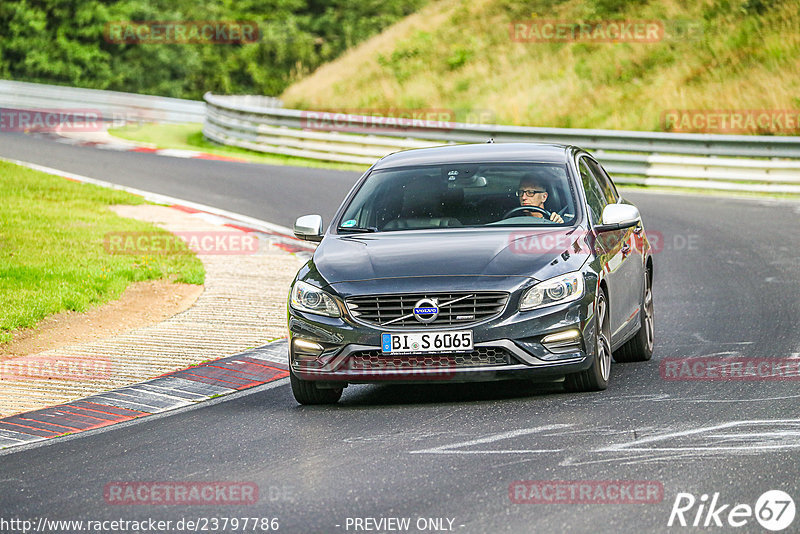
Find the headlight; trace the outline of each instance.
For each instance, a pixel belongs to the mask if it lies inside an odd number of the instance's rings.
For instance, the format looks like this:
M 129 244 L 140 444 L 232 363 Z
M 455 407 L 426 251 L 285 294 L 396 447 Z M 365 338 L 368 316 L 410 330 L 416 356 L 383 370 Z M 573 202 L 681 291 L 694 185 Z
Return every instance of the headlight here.
M 297 281 L 293 287 L 291 293 L 290 303 L 292 308 L 302 311 L 332 317 L 339 317 L 341 313 L 333 297 L 327 293 L 305 282 Z
M 582 297 L 584 292 L 584 279 L 582 273 L 578 272 L 573 272 L 543 281 L 529 289 L 524 293 L 520 302 L 520 311 L 525 311 L 543 307 L 555 304 L 559 304 L 576 300 Z

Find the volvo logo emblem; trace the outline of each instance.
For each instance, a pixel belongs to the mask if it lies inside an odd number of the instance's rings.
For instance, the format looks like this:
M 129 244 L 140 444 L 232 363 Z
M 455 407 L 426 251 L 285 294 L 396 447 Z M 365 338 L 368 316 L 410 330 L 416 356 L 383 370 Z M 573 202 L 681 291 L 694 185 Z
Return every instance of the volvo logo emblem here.
M 432 323 L 438 316 L 439 312 L 438 301 L 434 299 L 423 298 L 415 303 L 413 310 L 413 316 L 420 322 L 426 324 Z

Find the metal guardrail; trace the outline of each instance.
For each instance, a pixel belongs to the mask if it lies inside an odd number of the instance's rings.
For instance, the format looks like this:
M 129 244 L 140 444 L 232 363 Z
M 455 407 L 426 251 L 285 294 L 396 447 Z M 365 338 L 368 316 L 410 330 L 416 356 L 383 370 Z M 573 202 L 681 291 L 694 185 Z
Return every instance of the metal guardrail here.
M 577 129 L 542 128 L 456 123 L 430 123 L 423 121 L 409 121 L 401 127 L 370 128 L 375 118 L 354 115 L 314 112 L 281 108 L 270 104 L 273 100 L 255 100 L 251 97 L 220 96 L 208 93 L 203 97 L 207 104 L 203 134 L 212 141 L 262 152 L 331 161 L 369 165 L 382 156 L 398 150 L 454 143 L 484 143 L 491 137 L 497 142 L 550 142 L 576 145 L 592 150 L 617 182 L 659 186 L 780 193 L 800 193 L 800 137 L 693 134 Z
M 90 109 L 98 111 L 103 120 L 120 122 L 129 121 L 183 123 L 189 122 L 202 123 L 205 117 L 206 102 L 139 94 L 22 82 L 6 80 L 0 80 L 0 108 L 13 109 L 48 110 L 85 110 Z

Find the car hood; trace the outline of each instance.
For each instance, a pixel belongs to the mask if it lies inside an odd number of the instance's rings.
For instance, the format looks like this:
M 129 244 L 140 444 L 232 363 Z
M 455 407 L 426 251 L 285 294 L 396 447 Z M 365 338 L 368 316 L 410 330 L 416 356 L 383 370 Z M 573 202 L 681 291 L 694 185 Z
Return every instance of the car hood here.
M 425 230 L 349 235 L 327 235 L 315 252 L 313 262 L 320 275 L 332 286 L 338 283 L 393 278 L 422 277 L 485 276 L 505 277 L 516 276 L 534 279 L 542 279 L 579 268 L 586 259 L 586 247 L 583 243 L 584 233 L 578 228 L 535 230 L 520 228 L 486 229 L 472 230 Z

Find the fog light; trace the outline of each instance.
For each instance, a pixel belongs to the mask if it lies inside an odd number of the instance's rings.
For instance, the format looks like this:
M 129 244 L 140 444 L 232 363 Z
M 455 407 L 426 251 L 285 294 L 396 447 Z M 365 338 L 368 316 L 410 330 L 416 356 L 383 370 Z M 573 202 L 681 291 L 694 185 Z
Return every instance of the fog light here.
M 576 329 L 573 329 L 565 331 L 548 335 L 541 341 L 546 344 L 553 343 L 575 341 L 580 338 L 580 332 Z
M 324 348 L 323 346 L 317 343 L 299 338 L 294 338 L 292 342 L 293 344 L 293 350 L 295 360 L 314 360 L 323 352 Z
M 568 330 L 548 335 L 543 338 L 541 342 L 548 350 L 554 353 L 561 353 L 572 352 L 580 350 L 581 335 L 579 330 L 575 329 Z

